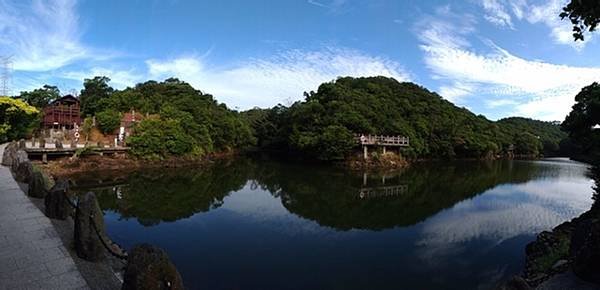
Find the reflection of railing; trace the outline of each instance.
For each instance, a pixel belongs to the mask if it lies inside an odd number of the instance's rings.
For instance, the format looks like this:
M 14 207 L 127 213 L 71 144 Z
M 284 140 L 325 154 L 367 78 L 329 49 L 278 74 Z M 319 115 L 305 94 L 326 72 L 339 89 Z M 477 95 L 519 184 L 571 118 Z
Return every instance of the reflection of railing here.
M 372 135 L 356 135 L 355 140 L 361 145 L 369 145 L 392 146 L 409 146 L 409 138 L 401 136 L 394 136 Z
M 359 190 L 359 196 L 361 199 L 370 198 L 381 197 L 396 196 L 404 194 L 408 191 L 408 185 L 398 185 L 394 186 L 370 187 L 364 187 Z

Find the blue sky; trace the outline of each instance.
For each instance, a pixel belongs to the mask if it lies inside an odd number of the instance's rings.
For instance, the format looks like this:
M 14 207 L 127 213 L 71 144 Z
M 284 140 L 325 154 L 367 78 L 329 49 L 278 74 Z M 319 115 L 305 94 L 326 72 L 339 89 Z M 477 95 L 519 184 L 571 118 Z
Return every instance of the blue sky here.
M 548 120 L 562 120 L 570 110 L 575 95 L 582 87 L 600 79 L 599 35 L 587 35 L 585 42 L 572 42 L 569 23 L 557 17 L 564 0 L 467 0 L 463 1 L 421 0 L 262 0 L 258 1 L 112 0 L 0 0 L 0 55 L 11 55 L 13 69 L 11 87 L 13 94 L 47 84 L 56 85 L 65 93 L 81 90 L 83 78 L 105 75 L 111 78 L 113 88 L 123 88 L 150 79 L 161 80 L 175 75 L 233 108 L 270 107 L 279 103 L 286 104 L 302 99 L 303 91 L 316 90 L 319 84 L 343 76 L 361 76 L 382 75 L 422 85 L 456 104 L 493 119 L 511 116 L 522 116 Z

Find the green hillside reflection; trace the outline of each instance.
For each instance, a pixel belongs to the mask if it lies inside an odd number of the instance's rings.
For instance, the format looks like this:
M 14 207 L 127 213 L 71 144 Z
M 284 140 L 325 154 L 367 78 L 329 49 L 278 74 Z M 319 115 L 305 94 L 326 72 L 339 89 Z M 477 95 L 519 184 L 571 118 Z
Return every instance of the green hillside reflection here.
M 123 178 L 115 177 L 115 174 L 98 174 L 73 177 L 80 191 L 92 190 L 96 192 L 103 209 L 118 212 L 123 219 L 136 218 L 140 224 L 149 226 L 190 217 L 197 213 L 210 211 L 223 205 L 225 197 L 247 186 L 253 190 L 263 190 L 280 199 L 283 206 L 290 212 L 303 218 L 315 221 L 320 225 L 342 230 L 358 229 L 379 230 L 400 226 L 413 225 L 465 199 L 471 198 L 502 183 L 517 183 L 529 180 L 536 176 L 550 173 L 536 163 L 512 161 L 434 163 L 417 164 L 405 170 L 381 174 L 363 174 L 326 166 L 291 164 L 279 162 L 244 159 L 228 163 L 218 163 L 206 168 L 186 168 L 151 170 L 128 174 Z

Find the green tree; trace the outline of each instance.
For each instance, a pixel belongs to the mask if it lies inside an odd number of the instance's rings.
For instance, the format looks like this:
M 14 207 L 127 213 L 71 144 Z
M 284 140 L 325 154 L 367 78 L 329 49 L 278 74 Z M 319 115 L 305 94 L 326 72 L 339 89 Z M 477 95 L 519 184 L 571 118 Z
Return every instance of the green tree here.
M 584 34 L 586 31 L 593 32 L 600 22 L 600 1 L 594 0 L 571 0 L 563 9 L 559 16 L 563 19 L 568 18 L 573 25 L 573 36 L 575 41 L 579 40 L 584 41 Z
M 26 103 L 21 100 L 8 97 L 0 97 L 0 142 L 6 142 L 4 141 L 14 140 L 25 137 L 39 122 L 39 111 L 34 107 Z
M 31 105 L 39 109 L 41 109 L 48 105 L 51 102 L 61 97 L 60 90 L 55 86 L 45 85 L 41 88 L 28 92 L 25 91 L 20 94 L 19 98 Z
M 562 124 L 563 129 L 568 132 L 570 137 L 581 147 L 581 153 L 594 160 L 600 160 L 600 84 L 594 83 L 589 86 L 583 88 L 575 97 L 576 102 L 573 106 L 571 111 Z
M 135 134 L 129 137 L 128 142 L 131 148 L 133 154 L 145 159 L 160 159 L 171 156 L 175 156 L 188 155 L 194 153 L 195 141 L 185 131 L 178 120 L 170 119 L 148 118 L 139 123 L 135 129 Z
M 84 88 L 82 89 L 80 94 L 81 110 L 82 115 L 85 116 L 89 115 L 92 116 L 98 112 L 102 111 L 107 108 L 102 107 L 103 102 L 106 98 L 110 97 L 114 90 L 113 88 L 108 85 L 110 78 L 103 76 L 97 76 L 91 79 L 85 79 L 83 84 Z
M 114 132 L 115 130 L 119 128 L 121 122 L 122 114 L 117 111 L 109 109 L 104 111 L 96 113 L 96 120 L 98 124 L 98 127 L 102 133 L 107 134 Z
M 86 117 L 83 121 L 81 128 L 82 133 L 85 135 L 85 140 L 86 142 L 89 141 L 89 138 L 91 134 L 94 124 L 92 117 Z

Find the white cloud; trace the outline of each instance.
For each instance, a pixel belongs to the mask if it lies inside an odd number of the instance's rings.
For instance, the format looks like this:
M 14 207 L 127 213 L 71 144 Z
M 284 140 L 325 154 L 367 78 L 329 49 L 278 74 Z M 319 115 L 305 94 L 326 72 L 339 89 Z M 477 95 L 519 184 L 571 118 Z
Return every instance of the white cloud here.
M 336 12 L 341 8 L 347 3 L 347 0 L 331 0 L 327 1 L 315 0 L 307 0 L 307 3 L 323 8 L 326 8 L 331 10 L 332 11 Z
M 513 28 L 512 18 L 505 8 L 506 7 L 497 0 L 484 0 L 480 2 L 486 12 L 484 16 L 485 19 L 494 24 L 499 26 Z
M 474 87 L 469 84 L 457 82 L 450 86 L 440 86 L 440 95 L 452 102 L 457 103 L 461 102 L 461 97 L 472 94 Z
M 486 100 L 486 106 L 493 109 L 494 108 L 506 106 L 511 106 L 518 105 L 518 102 L 508 99 L 498 99 L 494 100 Z
M 575 42 L 573 38 L 572 26 L 570 22 L 566 20 L 561 20 L 559 15 L 563 8 L 566 4 L 568 0 L 551 0 L 538 5 L 531 5 L 527 8 L 530 10 L 530 17 L 527 18 L 531 24 L 542 23 L 546 25 L 551 31 L 550 35 L 555 42 L 561 44 L 570 45 L 576 49 L 581 50 L 588 43 L 592 36 L 586 33 L 586 42 L 580 41 Z
M 88 56 L 88 50 L 80 43 L 79 20 L 78 16 L 75 10 L 76 0 L 35 0 L 27 3 L 8 1 L 0 1 L 0 42 L 3 47 L 0 52 L 4 54 L 13 55 L 14 69 L 26 71 L 45 71 L 58 68 Z
M 132 86 L 139 82 L 145 81 L 145 75 L 137 73 L 133 70 L 127 70 L 111 69 L 100 67 L 96 67 L 85 71 L 71 71 L 65 72 L 58 74 L 60 77 L 64 78 L 83 82 L 84 79 L 88 78 L 92 78 L 96 76 L 105 76 L 111 79 L 110 85 L 115 88 L 122 89 L 128 86 Z
M 491 52 L 486 54 L 474 52 L 468 39 L 474 30 L 468 23 L 462 22 L 459 30 L 456 22 L 448 21 L 448 13 L 442 14 L 438 13 L 438 17 L 426 19 L 432 33 L 424 33 L 419 36 L 422 43 L 421 48 L 425 54 L 425 63 L 432 72 L 435 79 L 451 83 L 440 87 L 441 95 L 451 100 L 455 100 L 460 96 L 473 95 L 475 91 L 480 95 L 495 95 L 496 101 L 487 104 L 492 106 L 500 104 L 504 105 L 515 103 L 512 113 L 547 120 L 562 120 L 570 110 L 575 95 L 582 88 L 600 79 L 600 68 L 557 65 L 542 61 L 523 59 L 497 46 L 492 41 L 485 41 Z M 501 104 L 497 99 L 502 99 Z
M 255 58 L 224 68 L 218 68 L 208 67 L 200 57 L 188 56 L 173 59 L 161 60 L 152 59 L 146 62 L 150 77 L 156 79 L 174 76 L 191 83 L 196 88 L 214 95 L 222 102 L 245 109 L 255 106 L 268 107 L 281 103 L 302 99 L 302 92 L 316 89 L 321 83 L 333 80 L 341 76 L 384 76 L 393 77 L 400 81 L 409 80 L 409 75 L 396 63 L 385 58 L 371 56 L 354 50 L 334 48 L 328 48 L 317 51 L 292 50 L 264 59 Z

